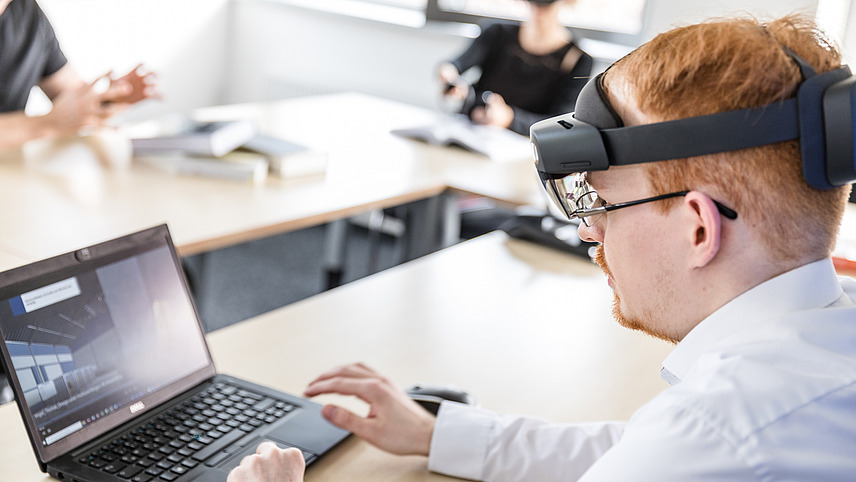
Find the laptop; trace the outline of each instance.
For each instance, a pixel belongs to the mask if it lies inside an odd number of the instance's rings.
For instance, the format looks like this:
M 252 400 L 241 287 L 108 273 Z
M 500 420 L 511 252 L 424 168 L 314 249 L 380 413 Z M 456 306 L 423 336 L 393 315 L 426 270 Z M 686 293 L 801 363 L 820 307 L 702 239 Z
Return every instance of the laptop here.
M 188 286 L 166 224 L 159 226 L 0 273 L 0 354 L 41 470 L 62 481 L 225 481 L 229 471 L 263 441 L 301 449 L 308 465 L 350 435 L 321 418 L 319 403 L 216 372 Z

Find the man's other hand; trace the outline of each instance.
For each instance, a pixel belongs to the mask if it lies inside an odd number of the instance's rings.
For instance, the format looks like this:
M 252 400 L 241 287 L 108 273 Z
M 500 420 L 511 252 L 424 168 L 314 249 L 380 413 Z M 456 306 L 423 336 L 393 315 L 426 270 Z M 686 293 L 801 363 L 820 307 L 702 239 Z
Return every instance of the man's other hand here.
M 428 455 L 436 418 L 429 413 L 388 380 L 370 368 L 360 363 L 339 367 L 320 376 L 309 385 L 304 394 L 306 397 L 332 393 L 355 396 L 369 404 L 370 408 L 367 417 L 359 416 L 341 407 L 333 405 L 325 405 L 322 410 L 323 416 L 331 423 L 352 433 L 383 450 L 400 455 Z

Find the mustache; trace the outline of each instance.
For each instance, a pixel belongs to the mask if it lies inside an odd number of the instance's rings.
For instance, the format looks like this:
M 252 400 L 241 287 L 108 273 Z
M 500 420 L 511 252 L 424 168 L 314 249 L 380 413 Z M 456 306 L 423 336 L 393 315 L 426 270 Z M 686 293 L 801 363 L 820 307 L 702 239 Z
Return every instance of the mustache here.
M 614 279 L 609 268 L 606 260 L 604 247 L 602 243 L 596 247 L 595 257 L 594 260 L 602 270 L 607 277 Z

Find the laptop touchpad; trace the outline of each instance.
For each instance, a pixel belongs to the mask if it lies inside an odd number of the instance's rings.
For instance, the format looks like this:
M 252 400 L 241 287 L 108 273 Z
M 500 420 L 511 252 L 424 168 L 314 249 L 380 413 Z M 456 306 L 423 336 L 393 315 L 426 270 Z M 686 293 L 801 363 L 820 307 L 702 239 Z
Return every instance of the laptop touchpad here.
M 330 449 L 334 444 L 330 440 L 340 440 L 347 432 L 334 426 L 322 418 L 319 412 L 308 407 L 288 419 L 286 423 L 280 424 L 266 435 L 271 438 L 316 454 L 323 453 Z
M 265 437 L 262 437 L 249 444 L 221 464 L 217 466 L 218 469 L 227 472 L 227 473 L 239 465 L 243 458 L 249 455 L 255 454 L 258 446 L 264 442 L 273 442 L 280 448 L 289 448 L 290 446 L 282 442 Z M 308 464 L 311 460 L 315 458 L 315 455 L 304 451 L 302 451 L 304 458 Z

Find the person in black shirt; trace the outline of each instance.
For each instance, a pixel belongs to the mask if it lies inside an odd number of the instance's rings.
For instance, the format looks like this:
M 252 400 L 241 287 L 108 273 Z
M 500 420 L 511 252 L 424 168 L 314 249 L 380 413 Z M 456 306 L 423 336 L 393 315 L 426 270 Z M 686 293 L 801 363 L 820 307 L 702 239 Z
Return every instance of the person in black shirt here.
M 49 21 L 35 0 L 0 0 L 0 149 L 15 147 L 36 138 L 76 133 L 81 127 L 102 125 L 114 114 L 131 104 L 155 95 L 153 74 L 145 72 L 138 66 L 122 77 L 114 78 L 109 73 L 89 83 L 82 80 L 67 60 L 60 47 Z M 40 116 L 27 116 L 24 111 L 31 88 L 38 85 L 52 102 L 51 112 Z M 96 82 L 109 78 L 108 87 L 102 91 L 96 88 Z
M 592 57 L 577 46 L 572 40 L 571 32 L 559 22 L 560 7 L 574 0 L 529 0 L 532 16 L 522 23 L 499 22 L 488 25 L 466 50 L 457 58 L 439 67 L 439 77 L 444 86 L 444 95 L 462 101 L 468 97 L 463 109 L 475 123 L 501 126 L 526 136 L 530 126 L 537 121 L 574 110 L 577 95 L 590 76 L 593 62 Z M 471 92 L 459 74 L 478 66 L 482 73 Z

